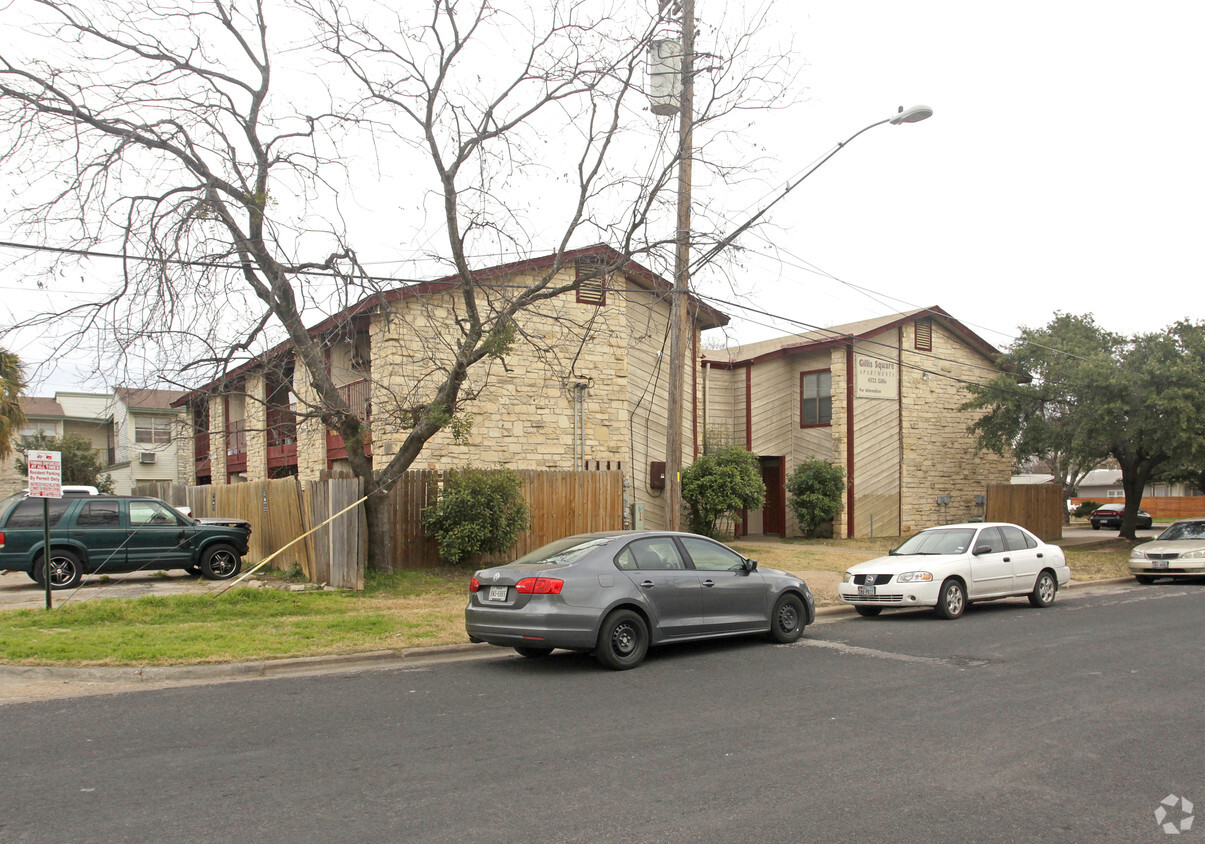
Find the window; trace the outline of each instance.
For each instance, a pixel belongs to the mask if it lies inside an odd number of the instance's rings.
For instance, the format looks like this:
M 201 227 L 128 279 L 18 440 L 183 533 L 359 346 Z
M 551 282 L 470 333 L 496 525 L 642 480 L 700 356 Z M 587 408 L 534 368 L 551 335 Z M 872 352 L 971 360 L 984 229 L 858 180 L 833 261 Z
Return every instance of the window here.
M 166 444 L 171 442 L 171 427 L 172 421 L 171 417 L 134 416 L 135 442 L 139 444 Z
M 131 501 L 129 507 L 129 516 L 131 525 L 136 527 L 143 526 L 160 526 L 164 525 L 175 526 L 180 523 L 175 512 L 158 502 L 152 501 Z
M 656 570 L 685 569 L 686 567 L 676 546 L 671 538 L 661 537 L 645 540 L 637 540 L 626 547 L 616 559 L 616 565 L 622 570 L 630 570 L 634 567 L 641 570 Z
M 49 421 L 30 421 L 21 427 L 20 432 L 20 436 L 35 436 L 40 433 L 50 437 L 58 437 L 58 431 L 57 423 Z
M 915 340 L 914 345 L 916 351 L 932 351 L 932 320 L 927 318 L 918 320 L 915 322 Z
M 735 552 L 714 542 L 690 538 L 682 538 L 682 542 L 689 554 L 696 570 L 707 571 L 741 571 L 743 567 L 743 558 Z
M 81 528 L 86 527 L 120 527 L 120 521 L 117 501 L 97 501 L 85 503 L 76 519 L 76 526 Z
M 832 413 L 831 371 L 827 370 L 801 373 L 801 427 L 831 425 Z
M 998 528 L 994 527 L 990 527 L 982 530 L 976 540 L 975 550 L 977 551 L 982 548 L 986 548 L 983 553 L 1002 553 L 1005 549 L 1005 544 Z
M 50 499 L 34 498 L 27 498 L 19 503 L 14 509 L 7 522 L 6 529 L 27 528 L 42 528 L 44 524 L 44 504 L 48 506 L 48 518 L 50 527 L 54 527 L 60 521 L 68 506 L 75 499 L 69 498 Z
M 1004 536 L 1008 551 L 1020 551 L 1035 548 L 1037 543 L 1033 538 L 1019 528 L 1014 526 L 1002 526 L 1000 529 Z

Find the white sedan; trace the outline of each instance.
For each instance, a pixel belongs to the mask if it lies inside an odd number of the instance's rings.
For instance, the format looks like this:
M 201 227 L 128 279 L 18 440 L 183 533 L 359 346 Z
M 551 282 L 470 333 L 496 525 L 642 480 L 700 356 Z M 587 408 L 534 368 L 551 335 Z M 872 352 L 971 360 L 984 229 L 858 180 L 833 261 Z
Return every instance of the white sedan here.
M 1139 582 L 1145 584 L 1153 583 L 1159 576 L 1187 577 L 1205 577 L 1205 519 L 1189 519 L 1176 522 L 1167 528 L 1153 541 L 1136 546 L 1131 553 L 1129 568 Z
M 840 597 L 864 616 L 877 616 L 884 608 L 931 607 L 942 619 L 958 618 L 970 602 L 1026 595 L 1034 607 L 1047 607 L 1054 602 L 1058 589 L 1070 581 L 1070 573 L 1062 548 L 1045 543 L 1018 525 L 1003 523 L 967 523 L 930 528 L 911 537 L 884 557 L 859 564 L 847 570 L 839 587 Z

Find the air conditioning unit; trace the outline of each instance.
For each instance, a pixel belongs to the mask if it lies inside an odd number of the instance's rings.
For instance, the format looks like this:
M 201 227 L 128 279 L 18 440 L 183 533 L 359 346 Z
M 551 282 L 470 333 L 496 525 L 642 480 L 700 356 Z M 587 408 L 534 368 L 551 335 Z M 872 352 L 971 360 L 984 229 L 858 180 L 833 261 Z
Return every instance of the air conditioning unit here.
M 154 464 L 157 460 L 157 452 L 140 452 L 139 462 L 142 464 Z

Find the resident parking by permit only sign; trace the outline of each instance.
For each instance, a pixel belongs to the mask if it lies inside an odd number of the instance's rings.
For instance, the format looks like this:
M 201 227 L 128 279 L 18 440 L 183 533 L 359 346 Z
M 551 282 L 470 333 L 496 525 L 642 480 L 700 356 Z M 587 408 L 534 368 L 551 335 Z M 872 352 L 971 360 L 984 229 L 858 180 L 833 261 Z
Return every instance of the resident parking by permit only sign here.
M 26 463 L 28 471 L 28 480 L 29 496 L 35 498 L 62 498 L 61 471 L 61 452 L 51 451 L 31 451 L 26 453 Z

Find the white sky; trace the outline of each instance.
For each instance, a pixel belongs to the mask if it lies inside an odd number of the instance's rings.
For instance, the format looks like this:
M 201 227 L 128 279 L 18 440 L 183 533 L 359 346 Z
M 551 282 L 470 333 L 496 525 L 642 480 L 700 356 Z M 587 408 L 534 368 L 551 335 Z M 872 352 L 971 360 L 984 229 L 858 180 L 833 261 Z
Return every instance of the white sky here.
M 784 112 L 752 113 L 742 133 L 779 162 L 779 175 L 733 202 L 707 183 L 696 186 L 697 205 L 720 203 L 736 223 L 849 135 L 905 106 L 927 103 L 936 113 L 922 124 L 878 127 L 855 140 L 776 206 L 761 232 L 744 236 L 739 283 L 745 303 L 808 325 L 826 326 L 937 304 L 1001 349 L 1007 346 L 1020 325 L 1043 326 L 1056 312 L 1093 313 L 1104 327 L 1123 334 L 1159 330 L 1179 318 L 1205 319 L 1196 299 L 1202 276 L 1195 253 L 1205 227 L 1205 164 L 1200 150 L 1205 118 L 1198 96 L 1205 74 L 1205 3 L 1158 0 L 1139 6 L 1106 0 L 1024 0 L 1005 5 L 929 0 L 779 0 L 773 13 L 777 36 L 792 43 L 799 68 L 795 103 Z M 733 341 L 748 342 L 804 329 L 798 324 L 757 317 L 733 320 Z M 80 369 L 62 368 L 36 392 L 84 388 Z M 713 21 L 741 0 L 696 0 L 699 18 Z M 698 279 L 702 292 L 728 298 L 726 289 L 704 275 Z M 410 245 L 437 248 L 442 236 L 424 230 Z
M 791 254 L 781 256 L 797 265 L 808 264 L 881 295 L 869 296 L 813 273 L 767 259 L 750 264 L 767 272 L 754 297 L 769 311 L 797 314 L 808 323 L 829 325 L 918 306 L 940 305 L 998 347 L 1006 346 L 1019 325 L 1042 326 L 1057 312 L 1094 313 L 1100 325 L 1123 334 L 1159 330 L 1177 319 L 1205 317 L 1195 295 L 1203 280 L 1198 255 L 1205 218 L 1204 112 L 1198 95 L 1205 78 L 1205 4 L 1165 0 L 1142 4 L 1074 0 L 989 4 L 925 0 L 796 0 L 777 9 L 807 65 L 800 77 L 807 99 L 793 109 L 775 141 L 785 174 L 794 173 L 837 142 L 903 104 L 927 103 L 936 113 L 923 124 L 877 127 L 842 150 L 776 208 L 773 238 Z

